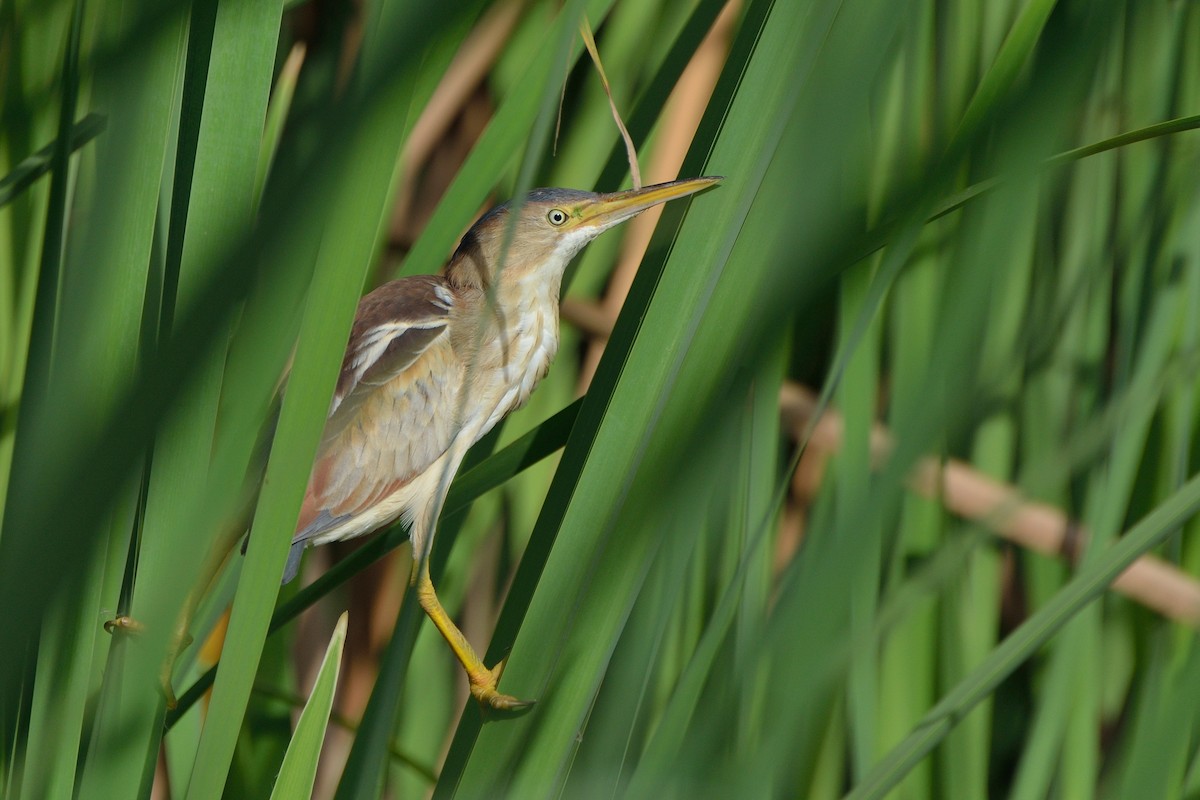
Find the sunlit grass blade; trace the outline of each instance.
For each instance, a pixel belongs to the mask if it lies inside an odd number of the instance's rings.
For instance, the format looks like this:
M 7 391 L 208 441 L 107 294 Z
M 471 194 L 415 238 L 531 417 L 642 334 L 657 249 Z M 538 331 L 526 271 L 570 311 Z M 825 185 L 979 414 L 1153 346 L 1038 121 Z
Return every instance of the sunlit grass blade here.
M 411 653 L 418 626 L 424 621 L 424 615 L 416 600 L 415 591 L 410 589 L 406 593 L 392 636 L 380 662 L 380 670 L 351 754 L 348 758 L 335 796 L 340 798 L 381 797 L 386 787 L 384 768 L 389 758 L 389 747 L 396 724 L 395 716 L 399 698 L 403 696 Z
M 271 95 L 267 110 L 263 133 L 261 140 L 256 174 L 254 197 L 260 198 L 269 173 L 291 108 L 299 73 L 304 61 L 306 50 L 302 44 L 298 44 L 293 47 L 280 71 Z
M 298 798 L 311 796 L 316 775 L 318 759 L 325 736 L 337 684 L 346 632 L 347 614 L 343 613 L 338 619 L 311 693 L 300 715 L 271 794 L 271 798 Z

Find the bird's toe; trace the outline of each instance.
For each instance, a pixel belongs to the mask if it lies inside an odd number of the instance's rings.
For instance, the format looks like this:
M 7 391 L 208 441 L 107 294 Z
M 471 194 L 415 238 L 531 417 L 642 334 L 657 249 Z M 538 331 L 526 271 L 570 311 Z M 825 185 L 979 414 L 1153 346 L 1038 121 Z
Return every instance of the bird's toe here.
M 470 690 L 472 695 L 485 711 L 490 710 L 506 713 L 515 713 L 528 711 L 537 701 L 523 700 L 500 692 L 497 686 L 507 660 L 505 658 L 493 668 L 477 678 L 470 679 Z

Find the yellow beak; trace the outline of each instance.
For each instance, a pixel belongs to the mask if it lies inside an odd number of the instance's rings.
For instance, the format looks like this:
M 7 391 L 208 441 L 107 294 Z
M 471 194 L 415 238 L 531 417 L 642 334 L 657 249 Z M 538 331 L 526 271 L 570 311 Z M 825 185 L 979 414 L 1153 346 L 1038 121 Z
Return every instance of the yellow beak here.
M 580 227 L 595 227 L 603 229 L 624 221 L 653 206 L 702 191 L 720 182 L 724 178 L 719 176 L 678 180 L 619 192 L 601 194 L 597 200 L 580 209 Z

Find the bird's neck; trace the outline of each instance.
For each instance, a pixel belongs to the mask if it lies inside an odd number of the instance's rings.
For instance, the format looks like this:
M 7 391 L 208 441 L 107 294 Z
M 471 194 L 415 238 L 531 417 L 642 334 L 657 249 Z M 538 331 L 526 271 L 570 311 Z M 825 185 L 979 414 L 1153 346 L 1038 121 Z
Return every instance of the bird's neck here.
M 501 307 L 516 312 L 533 307 L 543 310 L 553 309 L 556 317 L 558 308 L 562 275 L 562 270 L 549 270 L 539 273 L 519 272 L 515 270 L 509 274 L 501 274 L 494 287 L 496 301 Z
M 445 268 L 444 275 L 454 289 L 469 291 L 476 290 L 509 296 L 526 293 L 542 296 L 549 294 L 557 304 L 564 269 L 568 258 L 562 258 L 556 253 L 545 263 L 532 270 L 516 264 L 505 265 L 501 268 L 488 262 L 478 250 L 460 247 Z

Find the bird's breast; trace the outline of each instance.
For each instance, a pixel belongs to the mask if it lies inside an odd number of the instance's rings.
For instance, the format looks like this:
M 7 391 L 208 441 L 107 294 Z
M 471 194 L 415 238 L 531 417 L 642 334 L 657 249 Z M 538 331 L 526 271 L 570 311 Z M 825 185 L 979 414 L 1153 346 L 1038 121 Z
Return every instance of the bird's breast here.
M 491 424 L 498 422 L 501 417 L 524 405 L 537 385 L 547 372 L 558 348 L 558 330 L 557 307 L 546 307 L 541 303 L 521 310 L 509 343 L 498 342 L 499 347 L 510 352 L 502 355 L 498 378 L 504 389 L 496 408 L 496 417 Z
M 489 313 L 492 322 L 474 354 L 474 364 L 467 367 L 468 380 L 463 404 L 465 421 L 473 418 L 483 422 L 475 436 L 481 437 L 506 415 L 524 404 L 548 370 L 559 346 L 557 298 L 531 298 L 527 295 L 523 302 L 501 303 Z

